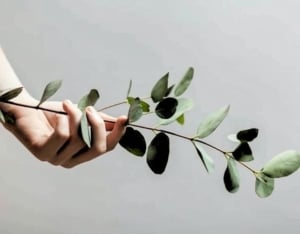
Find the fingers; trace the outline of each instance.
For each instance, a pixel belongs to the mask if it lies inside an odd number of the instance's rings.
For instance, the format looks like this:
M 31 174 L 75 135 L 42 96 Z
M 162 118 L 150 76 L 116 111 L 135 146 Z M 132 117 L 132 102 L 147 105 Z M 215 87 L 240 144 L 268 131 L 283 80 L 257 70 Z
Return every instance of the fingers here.
M 86 110 L 88 119 L 92 130 L 92 147 L 85 151 L 81 152 L 67 162 L 62 165 L 67 168 L 71 168 L 82 163 L 89 161 L 113 149 L 119 141 L 124 133 L 125 125 L 127 118 L 124 116 L 118 118 L 113 126 L 112 130 L 108 135 L 107 132 L 106 125 L 104 121 L 100 116 L 98 112 L 92 107 L 88 107 Z

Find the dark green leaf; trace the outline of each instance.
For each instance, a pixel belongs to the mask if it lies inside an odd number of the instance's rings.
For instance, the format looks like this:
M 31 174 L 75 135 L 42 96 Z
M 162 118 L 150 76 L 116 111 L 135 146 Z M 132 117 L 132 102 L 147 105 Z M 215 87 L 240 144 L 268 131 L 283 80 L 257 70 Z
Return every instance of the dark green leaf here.
M 202 147 L 199 142 L 192 141 L 200 158 L 205 168 L 208 173 L 212 173 L 214 170 L 214 162 L 213 160 L 206 152 Z
M 267 176 L 260 172 L 261 173 L 256 174 L 255 189 L 256 194 L 260 197 L 263 198 L 267 197 L 271 195 L 274 189 L 274 179 Z
M 168 119 L 161 119 L 159 123 L 162 125 L 167 125 L 175 121 L 182 115 L 186 112 L 192 109 L 193 105 L 193 101 L 190 99 L 183 98 L 179 98 L 178 100 L 177 98 L 178 103 L 175 114 L 170 118 Z
M 50 98 L 50 97 L 54 95 L 61 86 L 62 82 L 61 80 L 57 80 L 53 81 L 47 84 L 43 92 L 42 96 L 38 105 L 39 106 L 44 102 Z
M 249 142 L 255 139 L 258 135 L 259 130 L 256 128 L 250 128 L 252 129 L 243 130 L 238 132 L 237 135 L 237 139 L 241 141 L 242 142 Z
M 91 143 L 92 139 L 91 129 L 88 122 L 86 112 L 83 112 L 80 123 L 80 134 L 82 138 L 85 143 L 89 148 L 91 147 Z
M 97 90 L 95 89 L 91 89 L 89 93 L 81 98 L 78 103 L 78 108 L 82 111 L 84 111 L 86 107 L 90 106 L 94 106 L 97 101 L 98 100 L 100 96 Z
M 143 112 L 149 112 L 150 110 L 150 105 L 146 102 L 142 100 L 137 97 L 136 98 L 132 97 L 127 97 L 127 100 L 128 104 L 132 105 L 131 104 L 136 101 L 134 100 L 137 99 L 140 101 L 140 104 L 142 108 Z
M 131 102 L 130 107 L 128 113 L 128 123 L 131 123 L 136 121 L 141 118 L 143 114 L 143 110 L 140 99 L 138 98 L 136 98 Z
M 15 88 L 6 92 L 0 96 L 0 101 L 7 101 L 16 97 L 22 92 L 23 88 L 24 87 L 17 87 L 19 88 Z
M 289 150 L 279 154 L 273 158 L 267 163 L 265 165 L 262 171 L 264 174 L 272 178 L 278 178 L 287 176 L 295 172 L 299 169 L 300 165 L 300 153 L 293 150 Z
M 252 151 L 248 143 L 247 142 L 243 142 L 238 145 L 238 146 L 233 152 L 232 154 L 235 159 L 239 161 L 246 162 L 252 161 L 254 159 L 252 153 Z
M 168 81 L 169 73 L 167 73 L 161 78 L 160 78 L 154 86 L 151 92 L 151 97 L 153 101 L 154 102 L 158 102 L 162 100 L 165 96 L 168 91 Z
M 193 78 L 194 72 L 194 70 L 191 66 L 187 71 L 182 79 L 176 87 L 175 92 L 175 96 L 179 96 L 185 92 L 189 86 Z
M 205 118 L 200 124 L 197 130 L 196 137 L 199 138 L 204 138 L 206 137 L 216 130 L 216 128 L 220 125 L 227 115 L 229 111 L 230 107 L 229 105 L 227 106 L 225 106 L 218 110 L 212 113 Z
M 169 153 L 169 138 L 165 133 L 159 132 L 153 139 L 148 147 L 147 156 L 147 163 L 151 170 L 156 174 L 162 174 L 164 171 L 166 167 L 168 161 Z
M 168 97 L 159 102 L 155 109 L 155 112 L 160 118 L 167 119 L 173 116 L 176 111 L 176 108 L 178 104 L 178 102 L 175 98 L 169 97 Z
M 236 166 L 236 162 L 232 158 L 228 158 L 227 163 L 227 167 L 224 174 L 223 180 L 226 188 L 228 192 L 234 193 L 238 191 L 240 183 L 239 180 L 239 174 Z
M 173 85 L 169 87 L 165 95 L 165 97 L 169 96 L 173 89 L 175 85 Z
M 179 116 L 176 120 L 179 124 L 184 125 L 185 121 L 185 117 L 183 113 L 182 115 Z
M 146 143 L 145 139 L 141 133 L 131 127 L 127 127 L 126 130 L 125 134 L 124 134 L 119 142 L 119 144 L 123 147 L 128 151 L 133 154 L 137 156 L 142 156 L 145 154 L 146 150 Z
M 126 98 L 127 96 L 128 98 L 131 91 L 132 85 L 132 80 L 130 80 L 129 85 L 127 92 Z

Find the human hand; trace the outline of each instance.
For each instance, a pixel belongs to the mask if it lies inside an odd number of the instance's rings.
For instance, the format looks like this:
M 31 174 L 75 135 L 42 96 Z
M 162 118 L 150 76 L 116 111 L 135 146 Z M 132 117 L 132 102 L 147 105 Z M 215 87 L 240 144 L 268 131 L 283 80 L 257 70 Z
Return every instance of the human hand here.
M 59 165 L 65 168 L 71 168 L 80 164 L 91 160 L 113 149 L 121 138 L 124 132 L 127 119 L 125 116 L 121 116 L 117 119 L 102 113 L 98 113 L 92 106 L 86 109 L 88 120 L 90 124 L 92 132 L 92 144 L 91 149 L 87 147 L 78 134 L 79 125 L 82 113 L 77 107 L 68 100 L 63 102 L 45 102 L 42 106 L 47 108 L 61 111 L 65 111 L 67 115 L 57 114 L 45 111 L 31 109 L 5 104 L 1 104 L 0 108 L 4 111 L 13 115 L 15 119 L 15 124 L 4 123 L 4 126 L 15 135 L 32 154 L 42 161 L 46 161 L 54 165 Z M 32 98 L 25 93 L 16 98 L 22 99 L 21 103 L 26 103 L 32 105 L 37 105 L 38 101 Z M 104 120 L 113 121 L 111 122 L 105 122 Z

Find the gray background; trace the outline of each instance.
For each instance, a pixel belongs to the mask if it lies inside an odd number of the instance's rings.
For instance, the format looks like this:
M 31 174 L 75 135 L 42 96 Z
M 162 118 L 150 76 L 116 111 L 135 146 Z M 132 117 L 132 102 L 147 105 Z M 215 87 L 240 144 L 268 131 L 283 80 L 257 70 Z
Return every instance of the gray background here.
M 33 0 L 0 0 L 0 42 L 26 88 L 37 98 L 48 81 L 62 78 L 65 84 L 55 98 L 59 100 L 68 98 L 75 102 L 91 88 L 99 88 L 102 100 L 96 106 L 101 107 L 124 99 L 130 79 L 134 80 L 132 94 L 139 96 L 147 95 L 155 81 L 166 72 L 171 72 L 171 82 L 177 82 L 189 66 L 194 66 L 196 73 L 193 84 L 185 96 L 195 99 L 195 107 L 187 116 L 186 127 L 171 126 L 172 130 L 192 136 L 203 115 L 226 104 L 231 104 L 231 112 L 222 126 L 208 141 L 226 149 L 232 149 L 236 145 L 226 140 L 227 135 L 241 129 L 258 126 L 261 135 L 252 145 L 256 160 L 250 164 L 257 169 L 274 155 L 287 149 L 299 150 L 300 128 L 299 94 L 300 58 L 300 1 L 253 0 L 205 1 L 156 0 L 148 1 L 120 0 L 116 1 L 102 0 L 53 0 L 49 1 Z M 133 157 L 120 147 L 100 158 L 72 170 L 67 170 L 40 162 L 29 154 L 15 138 L 2 128 L 1 133 L 0 196 L 0 233 L 129 233 L 133 234 L 162 233 L 300 233 L 299 173 L 277 181 L 274 194 L 268 199 L 259 199 L 254 192 L 254 178 L 247 170 L 240 168 L 242 184 L 239 193 L 230 194 L 225 191 L 222 180 L 225 163 L 222 155 L 212 151 L 207 151 L 215 158 L 216 172 L 208 176 L 190 143 L 171 137 L 172 150 L 168 168 L 163 176 L 155 176 L 147 167 L 144 159 Z M 126 108 L 117 108 L 107 112 L 116 115 L 126 113 Z M 154 124 L 148 119 L 143 122 L 149 125 Z M 153 133 L 145 132 L 148 138 Z

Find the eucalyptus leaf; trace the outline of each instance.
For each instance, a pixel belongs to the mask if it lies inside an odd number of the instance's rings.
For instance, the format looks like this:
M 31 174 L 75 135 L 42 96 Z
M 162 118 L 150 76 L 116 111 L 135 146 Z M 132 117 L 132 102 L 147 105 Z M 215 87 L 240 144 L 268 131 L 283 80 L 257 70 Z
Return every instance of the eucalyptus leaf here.
M 130 80 L 129 85 L 127 92 L 126 98 L 127 97 L 128 98 L 130 94 L 132 86 L 132 80 Z
M 275 183 L 274 179 L 267 176 L 260 172 L 261 173 L 256 174 L 255 187 L 255 191 L 258 196 L 262 198 L 263 198 L 267 197 L 271 195 L 274 189 L 274 183 Z
M 147 163 L 151 170 L 156 174 L 161 174 L 164 172 L 167 165 L 169 154 L 169 137 L 164 133 L 160 132 L 155 136 L 151 142 L 148 147 L 147 156 Z
M 179 124 L 184 125 L 185 121 L 185 115 L 183 114 L 179 116 L 176 120 Z
M 177 98 L 178 104 L 176 108 L 176 112 L 170 118 L 166 119 L 160 119 L 159 124 L 162 125 L 167 125 L 175 121 L 182 115 L 193 108 L 193 101 L 191 99 L 183 98 L 179 98 L 178 100 Z
M 149 112 L 150 110 L 150 105 L 146 102 L 137 97 L 136 98 L 132 97 L 127 97 L 127 100 L 128 104 L 132 105 L 131 104 L 136 101 L 134 100 L 137 99 L 141 102 L 140 103 L 141 107 L 144 113 L 145 112 Z
M 51 81 L 51 82 L 47 84 L 43 92 L 42 96 L 38 105 L 39 106 L 44 102 L 47 100 L 56 93 L 61 86 L 62 85 L 62 81 L 60 80 L 54 80 L 56 81 Z
M 78 108 L 82 111 L 84 111 L 86 107 L 90 106 L 94 106 L 97 101 L 98 100 L 100 96 L 98 91 L 95 89 L 91 89 L 89 93 L 81 98 L 78 103 Z
M 0 121 L 4 124 L 6 122 L 4 114 L 1 109 L 0 112 Z
M 263 173 L 268 176 L 272 178 L 278 178 L 287 176 L 295 172 L 299 169 L 300 165 L 300 153 L 293 150 L 287 150 L 277 155 L 268 162 L 267 162 L 262 170 Z
M 155 113 L 156 113 L 158 117 L 165 119 L 167 119 L 173 116 L 176 111 L 176 106 L 177 108 L 178 103 L 177 99 L 170 97 L 164 99 L 158 103 L 155 109 Z
M 179 96 L 183 94 L 186 91 L 190 84 L 193 78 L 194 72 L 194 70 L 191 66 L 187 71 L 184 76 L 181 80 L 176 87 L 174 92 L 175 96 Z
M 172 91 L 175 86 L 176 85 L 170 85 L 172 86 L 168 87 L 166 94 L 165 92 L 165 97 L 169 96 L 170 95 Z
M 136 156 L 140 156 L 140 157 L 144 155 L 146 151 L 146 142 L 144 137 L 139 131 L 134 129 L 131 127 L 127 127 L 125 132 L 120 141 L 119 142 L 120 145 L 124 148 L 131 153 Z
M 138 98 L 136 98 L 131 102 L 130 107 L 128 113 L 128 123 L 130 123 L 134 122 L 138 120 L 142 117 L 143 113 L 143 110 L 140 99 Z
M 235 160 L 231 158 L 228 158 L 227 161 L 227 167 L 224 174 L 223 180 L 226 188 L 228 192 L 234 193 L 238 191 L 240 184 L 239 174 L 237 168 Z
M 201 160 L 205 168 L 208 173 L 212 173 L 214 171 L 214 167 L 215 168 L 213 159 L 210 157 L 200 144 L 199 142 L 193 141 L 193 145 L 195 146 L 197 153 Z
M 91 129 L 88 122 L 86 112 L 83 112 L 82 115 L 80 123 L 80 133 L 81 137 L 85 143 L 89 148 L 91 147 L 91 143 L 92 139 Z
M 240 131 L 237 134 L 237 139 L 241 141 L 242 142 L 249 142 L 254 140 L 258 135 L 259 130 L 256 128 L 250 128 L 252 129 L 248 129 Z
M 19 88 L 15 88 L 10 90 L 6 92 L 0 96 L 0 101 L 7 101 L 16 97 L 22 92 L 23 88 L 24 87 L 17 87 Z
M 231 106 L 227 105 L 212 113 L 205 118 L 200 124 L 197 130 L 196 137 L 199 138 L 204 138 L 208 136 L 213 132 L 214 132 L 219 125 L 220 125 L 227 115 Z
M 254 158 L 252 154 L 252 151 L 249 144 L 247 142 L 243 142 L 238 145 L 238 146 L 232 153 L 233 157 L 237 160 L 243 162 L 248 162 L 254 160 Z
M 152 89 L 151 93 L 151 97 L 153 101 L 154 102 L 158 102 L 162 100 L 165 96 L 168 91 L 168 83 L 169 73 L 168 73 L 163 76 L 163 77 L 158 80 Z

